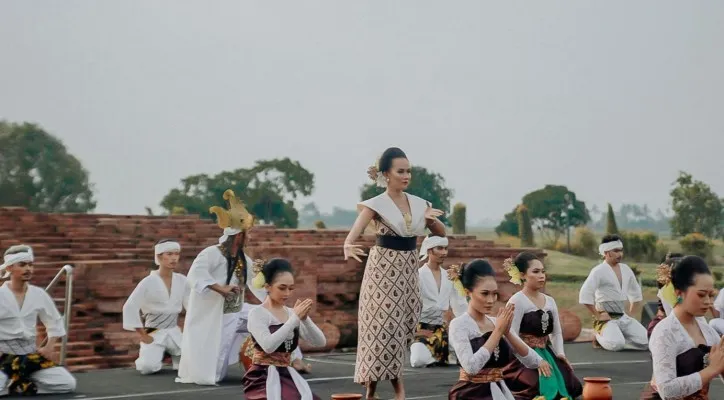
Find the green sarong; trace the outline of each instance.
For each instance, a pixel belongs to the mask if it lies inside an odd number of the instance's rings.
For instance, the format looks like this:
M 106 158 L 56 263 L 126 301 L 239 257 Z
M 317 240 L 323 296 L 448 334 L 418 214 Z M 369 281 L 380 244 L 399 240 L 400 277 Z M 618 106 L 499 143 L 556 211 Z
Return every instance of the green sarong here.
M 551 377 L 546 377 L 539 373 L 539 394 L 545 398 L 545 400 L 553 400 L 559 397 L 570 399 L 569 395 L 566 388 L 563 376 L 556 363 L 556 359 L 546 346 L 546 348 L 532 348 L 536 353 L 551 366 Z

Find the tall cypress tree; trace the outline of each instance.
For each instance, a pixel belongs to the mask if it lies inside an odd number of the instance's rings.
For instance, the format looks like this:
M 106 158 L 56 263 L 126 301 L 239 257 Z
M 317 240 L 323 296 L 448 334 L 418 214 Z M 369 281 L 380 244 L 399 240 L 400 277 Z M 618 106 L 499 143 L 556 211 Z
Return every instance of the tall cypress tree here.
M 606 233 L 609 234 L 619 234 L 619 231 L 616 223 L 615 216 L 613 209 L 610 203 L 608 203 Z
M 528 210 L 526 206 L 521 204 L 517 209 L 517 213 L 519 228 L 519 236 L 521 240 L 521 245 L 526 247 L 530 247 L 534 246 L 534 238 L 532 226 Z
M 461 203 L 454 204 L 453 211 L 451 217 L 451 221 L 453 232 L 453 234 L 466 234 L 466 208 L 465 204 Z

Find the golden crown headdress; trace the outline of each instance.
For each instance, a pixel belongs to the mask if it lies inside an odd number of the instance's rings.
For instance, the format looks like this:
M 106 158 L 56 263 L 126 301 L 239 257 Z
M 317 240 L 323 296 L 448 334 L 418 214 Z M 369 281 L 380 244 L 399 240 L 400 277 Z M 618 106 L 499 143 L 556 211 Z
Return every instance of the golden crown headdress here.
M 218 206 L 211 206 L 208 212 L 217 214 L 217 223 L 222 229 L 229 228 L 238 229 L 243 232 L 248 230 L 253 226 L 255 221 L 254 216 L 249 213 L 246 209 L 243 202 L 239 200 L 231 189 L 229 189 L 224 192 L 223 197 L 229 204 L 229 208 L 228 210 Z

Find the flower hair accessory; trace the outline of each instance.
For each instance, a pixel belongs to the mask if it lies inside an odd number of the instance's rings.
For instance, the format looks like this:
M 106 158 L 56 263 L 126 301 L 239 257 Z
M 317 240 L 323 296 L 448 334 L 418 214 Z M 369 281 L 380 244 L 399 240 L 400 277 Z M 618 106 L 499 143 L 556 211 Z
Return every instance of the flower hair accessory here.
M 378 163 L 375 163 L 375 165 L 369 167 L 367 171 L 369 178 L 376 183 L 376 186 L 382 188 L 387 188 L 387 183 L 386 179 L 383 174 L 379 170 Z
M 670 265 L 671 261 L 670 254 L 667 254 L 665 261 L 657 267 L 656 273 L 657 275 L 657 282 L 662 286 L 660 290 L 662 300 L 667 302 L 672 308 L 677 302 L 677 298 L 671 279 L 671 275 L 673 267 L 674 266 Z
M 458 264 L 450 266 L 447 270 L 448 279 L 451 280 L 456 291 L 464 298 L 467 296 L 464 288 L 461 281 L 461 273 L 463 266 Z
M 510 282 L 518 285 L 522 285 L 522 275 L 519 269 L 516 267 L 512 258 L 507 258 L 503 263 L 503 267 L 510 277 Z
M 265 278 L 263 272 L 263 268 L 267 261 L 263 259 L 258 259 L 253 262 L 252 270 L 254 274 L 254 277 L 252 281 L 252 286 L 255 288 L 260 289 L 264 287 L 266 283 Z

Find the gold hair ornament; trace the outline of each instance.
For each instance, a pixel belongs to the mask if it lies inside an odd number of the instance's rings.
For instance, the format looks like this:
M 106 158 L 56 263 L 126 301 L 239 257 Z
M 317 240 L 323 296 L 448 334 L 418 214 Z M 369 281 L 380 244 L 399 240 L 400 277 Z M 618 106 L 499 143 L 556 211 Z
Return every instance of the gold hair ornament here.
M 263 268 L 267 261 L 263 259 L 256 259 L 253 263 L 252 270 L 254 277 L 252 281 L 252 286 L 255 288 L 260 289 L 264 287 L 266 283 L 265 278 L 263 272 Z
M 384 175 L 379 170 L 379 160 L 372 166 L 367 169 L 368 178 L 375 182 L 377 186 L 383 188 L 387 186 L 387 181 Z
M 503 267 L 510 277 L 510 282 L 518 285 L 522 285 L 522 275 L 519 269 L 516 267 L 512 258 L 507 258 L 503 263 Z
M 668 264 L 671 262 L 670 252 L 666 257 L 664 262 L 658 266 L 656 271 L 657 277 L 657 282 L 663 286 L 660 288 L 662 300 L 667 302 L 672 307 L 677 304 L 677 297 L 671 279 L 671 275 L 673 266 Z
M 467 295 L 461 281 L 461 272 L 462 266 L 456 264 L 452 265 L 447 269 L 448 279 L 452 281 L 455 289 L 464 299 Z
M 223 229 L 229 228 L 237 229 L 243 232 L 248 230 L 254 225 L 255 219 L 246 209 L 243 202 L 235 196 L 233 190 L 229 189 L 224 192 L 223 197 L 229 204 L 229 208 L 228 210 L 218 206 L 213 206 L 209 208 L 209 212 L 217 215 L 217 225 Z

